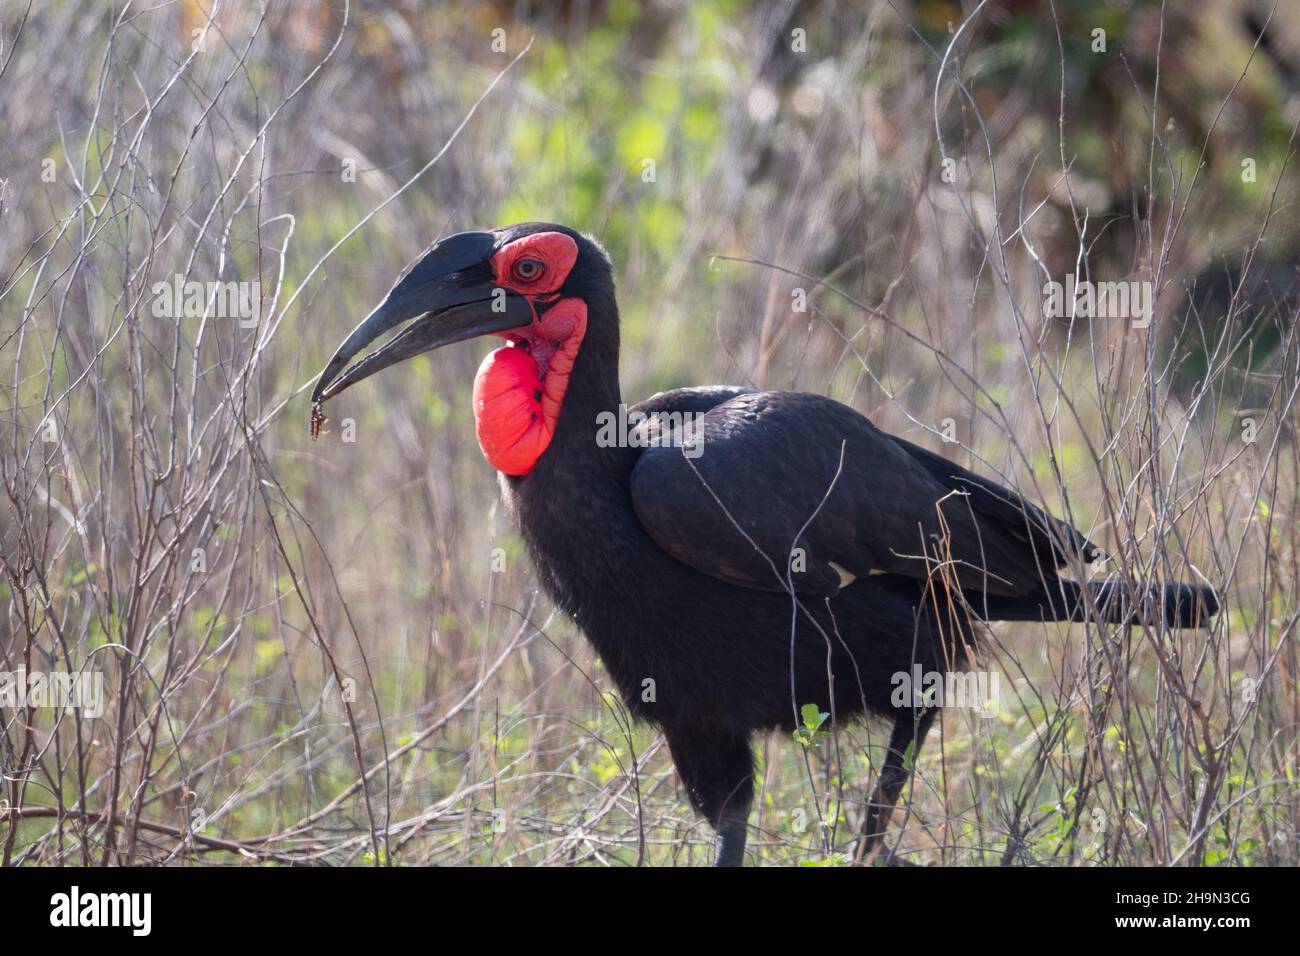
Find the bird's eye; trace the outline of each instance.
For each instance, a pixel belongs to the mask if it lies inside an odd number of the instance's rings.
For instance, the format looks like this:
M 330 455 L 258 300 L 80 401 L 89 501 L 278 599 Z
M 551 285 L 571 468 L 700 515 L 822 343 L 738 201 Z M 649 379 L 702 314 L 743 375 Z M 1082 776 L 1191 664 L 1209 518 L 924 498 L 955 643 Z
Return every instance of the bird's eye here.
M 513 267 L 513 272 L 516 279 L 527 282 L 535 280 L 542 275 L 545 270 L 545 264 L 538 260 L 530 258 L 524 258 L 515 263 Z

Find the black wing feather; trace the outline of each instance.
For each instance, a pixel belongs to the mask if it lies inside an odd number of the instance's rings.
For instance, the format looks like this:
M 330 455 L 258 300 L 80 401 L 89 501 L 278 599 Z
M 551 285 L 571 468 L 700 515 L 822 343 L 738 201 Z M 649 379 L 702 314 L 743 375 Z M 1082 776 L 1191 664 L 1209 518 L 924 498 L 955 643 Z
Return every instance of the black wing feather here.
M 800 593 L 834 595 L 848 579 L 874 573 L 901 574 L 921 578 L 940 573 L 964 587 L 996 595 L 1022 595 L 1038 589 L 1064 560 L 1062 546 L 1092 550 L 1081 534 L 1007 490 L 932 453 L 879 431 L 861 414 L 821 395 L 714 387 L 664 392 L 633 408 L 646 414 L 680 412 L 695 415 L 692 445 L 679 433 L 642 452 L 629 478 L 634 507 L 644 528 L 662 549 L 697 570 L 736 585 L 765 590 L 785 590 L 787 573 Z

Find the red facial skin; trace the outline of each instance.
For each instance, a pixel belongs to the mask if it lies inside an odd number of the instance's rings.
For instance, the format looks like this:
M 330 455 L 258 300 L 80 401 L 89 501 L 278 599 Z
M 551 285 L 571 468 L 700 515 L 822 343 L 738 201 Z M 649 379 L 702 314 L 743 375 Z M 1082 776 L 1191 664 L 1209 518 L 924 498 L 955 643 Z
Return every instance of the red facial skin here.
M 561 233 L 547 232 L 524 237 L 499 250 L 491 261 L 496 284 L 525 295 L 534 304 L 534 322 L 528 327 L 498 334 L 513 343 L 489 353 L 480 367 L 474 384 L 473 401 L 478 441 L 485 458 L 497 471 L 516 476 L 527 475 L 547 448 L 555 430 L 565 392 L 586 329 L 587 303 L 577 298 L 554 300 L 578 257 L 575 240 Z M 536 302 L 554 303 L 538 319 Z M 544 267 L 534 276 L 534 262 Z

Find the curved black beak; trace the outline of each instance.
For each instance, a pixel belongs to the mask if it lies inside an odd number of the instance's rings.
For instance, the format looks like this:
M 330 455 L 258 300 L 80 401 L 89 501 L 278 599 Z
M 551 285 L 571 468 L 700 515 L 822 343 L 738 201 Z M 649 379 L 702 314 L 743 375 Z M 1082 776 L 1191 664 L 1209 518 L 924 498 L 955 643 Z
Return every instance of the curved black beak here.
M 451 236 L 439 242 L 403 273 L 380 305 L 352 331 L 328 363 L 317 382 L 312 395 L 313 404 L 319 404 L 379 370 L 423 352 L 485 334 L 526 326 L 534 320 L 532 306 L 526 298 L 494 284 L 489 261 L 495 248 L 495 236 L 484 232 L 469 232 Z M 379 336 L 413 317 L 415 321 L 380 348 L 344 370 L 348 362 Z

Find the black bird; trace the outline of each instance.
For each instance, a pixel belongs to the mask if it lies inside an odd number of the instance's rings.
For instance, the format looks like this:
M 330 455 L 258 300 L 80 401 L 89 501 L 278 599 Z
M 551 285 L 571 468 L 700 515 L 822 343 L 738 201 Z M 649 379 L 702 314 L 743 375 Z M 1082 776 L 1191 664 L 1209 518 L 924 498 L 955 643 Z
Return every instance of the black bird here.
M 877 428 L 862 414 L 823 396 L 719 386 L 674 389 L 623 410 L 618 377 L 619 317 L 610 262 L 597 243 L 562 225 L 527 223 L 443 238 L 404 273 L 381 304 L 350 334 L 323 371 L 313 394 L 313 433 L 320 426 L 320 404 L 378 370 L 421 352 L 490 333 L 507 341 L 484 360 L 473 387 L 477 434 L 548 593 L 592 641 L 632 713 L 661 727 L 693 807 L 716 828 L 718 865 L 742 863 L 754 778 L 751 737 L 762 730 L 799 727 L 802 706 L 812 703 L 838 721 L 868 713 L 893 720 L 887 753 L 856 844 L 859 858 L 875 849 L 936 711 L 934 699 L 908 695 L 898 707 L 896 674 L 951 672 L 968 662 L 976 621 L 1096 620 L 1201 627 L 1219 608 L 1208 587 L 1171 584 L 1138 593 L 1115 582 L 1075 583 L 1059 575 L 1099 554 L 1081 533 L 1001 486 Z M 415 321 L 355 365 L 347 364 L 380 335 L 409 320 Z

